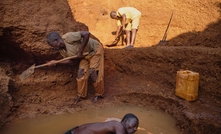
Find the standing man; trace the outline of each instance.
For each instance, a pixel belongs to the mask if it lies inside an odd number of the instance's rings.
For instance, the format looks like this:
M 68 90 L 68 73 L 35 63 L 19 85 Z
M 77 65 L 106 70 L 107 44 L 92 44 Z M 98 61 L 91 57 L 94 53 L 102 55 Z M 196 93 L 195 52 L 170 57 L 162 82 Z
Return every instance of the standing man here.
M 118 35 L 120 31 L 120 30 L 122 26 L 122 30 L 126 32 L 126 36 L 127 44 L 126 48 L 133 48 L 134 46 L 136 35 L 136 34 L 138 30 L 139 23 L 141 15 L 141 12 L 136 9 L 137 8 L 131 7 L 122 7 L 117 10 L 118 11 L 113 11 L 110 13 L 110 17 L 117 20 L 117 26 L 118 26 L 115 38 L 119 36 Z
M 103 98 L 104 92 L 104 51 L 103 47 L 98 41 L 91 38 L 90 37 L 90 32 L 86 31 L 80 31 L 76 32 L 69 32 L 65 34 L 61 37 L 58 32 L 52 32 L 48 34 L 47 39 L 48 44 L 55 49 L 57 49 L 64 58 L 67 57 L 77 55 L 80 60 L 76 81 L 77 80 L 78 91 L 77 89 L 78 95 L 74 103 L 75 104 L 76 104 L 83 99 L 85 99 L 87 95 L 88 85 L 88 78 L 91 77 L 95 91 L 95 96 L 92 100 L 92 102 L 96 102 L 100 99 Z M 60 63 L 64 64 L 73 62 L 71 60 L 67 60 Z M 89 54 L 85 57 L 83 56 L 83 52 L 89 52 Z M 52 65 L 54 65 L 55 60 L 52 60 L 48 62 Z

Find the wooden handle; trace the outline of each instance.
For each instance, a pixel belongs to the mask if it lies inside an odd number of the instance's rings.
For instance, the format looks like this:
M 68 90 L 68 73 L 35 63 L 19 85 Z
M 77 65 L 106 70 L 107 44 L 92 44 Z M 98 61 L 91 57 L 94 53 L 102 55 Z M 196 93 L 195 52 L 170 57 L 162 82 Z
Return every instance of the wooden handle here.
M 165 41 L 166 41 L 168 29 L 170 26 L 171 21 L 173 16 L 173 11 L 170 18 L 170 19 L 165 32 L 162 40 Z
M 72 59 L 77 58 L 77 55 L 75 55 L 73 56 L 67 57 L 60 60 L 55 61 L 55 65 L 57 63 L 59 63 L 63 61 Z M 47 63 L 40 65 L 34 67 L 37 68 L 48 66 L 50 65 L 50 63 Z M 82 54 L 85 56 L 89 54 L 89 53 L 90 52 L 86 52 Z

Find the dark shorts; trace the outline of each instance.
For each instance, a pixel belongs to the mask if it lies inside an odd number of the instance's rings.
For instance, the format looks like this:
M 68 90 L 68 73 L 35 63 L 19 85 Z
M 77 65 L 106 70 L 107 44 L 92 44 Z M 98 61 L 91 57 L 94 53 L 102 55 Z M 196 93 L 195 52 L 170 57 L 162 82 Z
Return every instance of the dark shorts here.
M 77 128 L 79 127 L 77 126 L 67 131 L 65 134 L 75 134 L 71 132 Z

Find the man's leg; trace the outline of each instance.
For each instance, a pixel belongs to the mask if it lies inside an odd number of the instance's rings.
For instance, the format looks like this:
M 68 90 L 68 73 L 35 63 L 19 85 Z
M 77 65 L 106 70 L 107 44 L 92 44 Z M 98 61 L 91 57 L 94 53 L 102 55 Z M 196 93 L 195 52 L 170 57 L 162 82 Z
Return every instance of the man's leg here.
M 131 42 L 131 46 L 134 46 L 136 36 L 137 30 L 138 29 L 132 29 L 132 33 Z
M 127 23 L 129 24 L 126 24 L 125 33 L 126 31 L 126 48 L 129 47 L 130 47 L 131 43 L 131 28 L 132 24 L 131 23 Z
M 131 42 L 130 44 L 130 31 L 126 30 L 125 33 L 126 31 L 126 46 L 130 46 Z
M 132 28 L 131 32 L 132 31 L 131 41 L 131 44 L 129 44 L 133 47 L 135 42 L 137 31 L 138 31 L 139 23 L 141 15 L 139 15 L 139 16 L 135 18 L 132 22 L 131 30 Z
M 82 59 L 80 63 L 77 76 L 76 80 L 77 80 L 78 91 L 76 92 L 78 92 L 78 96 L 75 101 L 75 105 L 76 104 L 83 99 L 86 98 L 87 94 L 88 84 L 89 71 L 88 66 L 89 64 L 87 60 L 83 59 Z
M 102 80 L 99 82 L 93 83 L 93 85 L 96 91 L 95 97 L 92 99 L 92 102 L 96 102 L 100 99 L 103 99 L 104 98 L 103 93 L 104 95 L 104 87 L 103 89 L 104 85 L 104 81 Z
M 97 99 L 103 98 L 103 90 L 104 92 L 103 86 L 104 88 L 103 80 L 100 80 L 96 79 L 98 78 L 99 71 L 92 68 L 90 70 L 90 76 L 92 80 L 94 88 L 96 93 L 95 92 L 95 96 L 92 100 L 92 102 L 96 102 L 99 100 Z
M 97 99 L 103 98 L 104 92 L 104 53 L 103 46 L 100 44 L 99 43 L 96 54 L 91 58 L 90 63 L 90 76 L 93 81 L 93 85 L 95 90 L 95 96 L 92 100 L 92 102 L 96 102 L 99 100 Z

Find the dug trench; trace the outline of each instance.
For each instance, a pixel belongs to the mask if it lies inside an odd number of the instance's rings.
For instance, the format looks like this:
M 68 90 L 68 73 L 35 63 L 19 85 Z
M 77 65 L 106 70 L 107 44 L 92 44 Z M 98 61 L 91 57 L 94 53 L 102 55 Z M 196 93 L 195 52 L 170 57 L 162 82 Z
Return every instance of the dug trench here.
M 74 98 L 76 97 L 76 74 L 78 61 L 70 65 L 58 65 L 54 67 L 45 67 L 40 69 L 36 69 L 34 73 L 27 78 L 21 81 L 18 76 L 30 65 L 20 62 L 1 62 L 1 79 L 2 91 L 4 91 L 4 97 L 0 99 L 6 103 L 2 104 L 3 114 L 1 118 L 1 126 L 22 118 L 33 118 L 41 116 L 45 116 L 55 114 L 72 113 L 97 107 L 111 106 L 116 104 L 125 103 L 133 104 L 145 107 L 153 107 L 161 109 L 174 116 L 177 122 L 177 126 L 181 128 L 184 133 L 220 133 L 221 120 L 219 88 L 220 88 L 220 60 L 221 56 L 220 49 L 197 47 L 176 47 L 156 46 L 158 47 L 126 49 L 105 49 L 105 98 L 96 103 L 90 101 L 94 94 L 94 91 L 90 83 L 87 99 L 78 103 L 77 105 L 73 105 Z M 186 69 L 195 71 L 200 74 L 199 87 L 199 94 L 196 101 L 190 102 L 180 98 L 175 95 L 176 79 L 176 72 L 181 69 Z M 188 58 L 184 55 L 191 55 Z
M 185 133 L 195 134 L 210 133 L 219 134 L 221 130 L 221 40 L 220 30 L 221 26 L 220 13 L 221 5 L 220 1 L 212 0 L 207 0 L 195 1 L 190 0 L 180 1 L 175 0 L 167 1 L 162 0 L 156 1 L 148 0 L 132 1 L 117 0 L 113 2 L 114 3 L 101 0 L 95 0 L 87 1 L 83 0 L 75 1 L 71 0 L 67 1 L 60 0 L 52 1 L 43 1 L 39 0 L 31 1 L 19 0 L 21 1 L 6 0 L 2 0 L 0 6 L 1 15 L 0 32 L 0 117 L 0 127 L 20 119 L 27 118 L 33 118 L 58 114 L 72 113 L 95 108 L 127 103 L 144 107 L 152 107 L 160 109 L 172 115 L 176 120 L 177 126 Z M 77 94 L 76 76 L 78 60 L 74 60 L 74 63 L 69 65 L 59 65 L 52 67 L 47 67 L 36 69 L 34 73 L 24 80 L 19 79 L 20 74 L 33 64 L 40 65 L 52 59 L 59 59 L 61 58 L 57 52 L 52 51 L 46 43 L 45 38 L 50 31 L 57 31 L 60 33 L 80 30 L 88 30 L 102 42 L 105 50 L 105 98 L 94 104 L 90 101 L 94 95 L 94 91 L 91 83 L 89 80 L 88 97 L 84 100 L 73 106 L 73 102 Z M 105 47 L 106 42 L 111 42 L 112 37 L 111 33 L 116 23 L 112 22 L 109 16 L 109 12 L 123 5 L 129 4 L 135 6 L 143 13 L 142 19 L 136 40 L 135 48 L 131 49 L 123 49 L 124 46 Z M 193 71 L 199 73 L 199 79 L 198 96 L 195 101 L 190 102 L 178 97 L 175 95 L 176 81 L 176 74 L 180 69 Z M 168 37 L 169 45 L 156 45 L 165 29 L 172 9 L 174 9 L 174 17 L 171 24 Z

